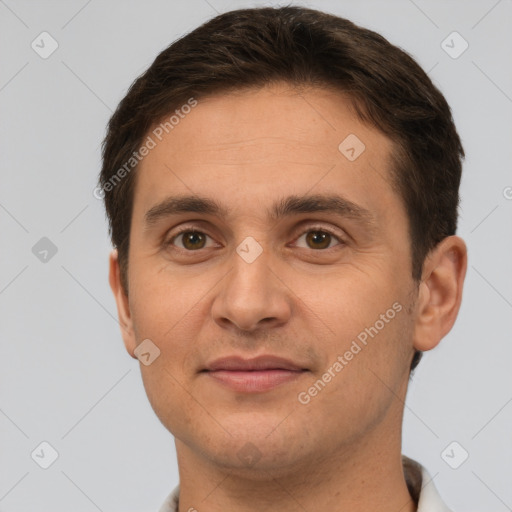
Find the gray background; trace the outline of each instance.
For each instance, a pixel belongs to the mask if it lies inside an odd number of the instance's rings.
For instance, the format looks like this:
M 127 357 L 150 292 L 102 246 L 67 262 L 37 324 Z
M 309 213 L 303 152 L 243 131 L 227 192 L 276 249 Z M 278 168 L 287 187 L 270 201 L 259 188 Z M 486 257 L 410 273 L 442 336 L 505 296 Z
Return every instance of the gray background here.
M 173 439 L 155 416 L 145 396 L 137 363 L 125 352 L 116 318 L 115 304 L 107 283 L 107 258 L 110 247 L 102 203 L 92 195 L 100 165 L 100 145 L 109 117 L 133 80 L 150 65 L 156 54 L 178 37 L 220 12 L 243 6 L 278 5 L 274 2 L 210 0 L 164 1 L 42 1 L 0 0 L 0 131 L 1 186 L 0 191 L 1 256 L 0 273 L 0 507 L 1 511 L 106 512 L 156 511 L 178 480 Z M 338 14 L 379 32 L 414 56 L 447 97 L 466 150 L 459 234 L 466 240 L 470 254 L 462 308 L 456 326 L 434 351 L 426 353 L 411 384 L 405 408 L 403 452 L 426 465 L 446 503 L 457 512 L 512 510 L 512 389 L 510 376 L 512 287 L 511 257 L 512 179 L 512 75 L 510 56 L 512 48 L 512 1 L 319 1 L 297 3 Z M 456 59 L 447 54 L 440 43 L 455 30 L 470 44 L 467 50 Z M 60 454 L 48 469 L 42 469 L 30 455 L 45 440 Z M 46 30 L 60 46 L 45 60 L 30 45 Z M 58 248 L 43 261 L 31 250 L 45 236 Z M 451 38 L 452 53 L 462 48 L 463 41 Z M 40 462 L 50 454 L 39 448 Z M 456 469 L 462 458 L 466 450 L 470 457 Z

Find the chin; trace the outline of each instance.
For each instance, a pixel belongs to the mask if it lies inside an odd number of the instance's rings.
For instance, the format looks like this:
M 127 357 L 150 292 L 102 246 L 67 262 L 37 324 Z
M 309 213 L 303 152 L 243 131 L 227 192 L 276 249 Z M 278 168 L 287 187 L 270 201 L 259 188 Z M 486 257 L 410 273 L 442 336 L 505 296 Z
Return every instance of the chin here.
M 203 439 L 196 438 L 197 446 L 214 463 L 252 478 L 268 479 L 270 473 L 274 476 L 288 473 L 297 469 L 297 465 L 311 459 L 318 450 L 309 450 L 304 441 L 308 439 L 308 433 L 298 425 L 288 424 L 285 429 L 283 419 L 287 416 L 282 414 L 276 415 L 266 414 L 266 418 L 262 418 L 260 414 L 244 414 L 231 423 L 224 417 L 222 423 L 229 433 L 216 431 L 220 435 L 214 436 L 211 429 L 204 433 Z

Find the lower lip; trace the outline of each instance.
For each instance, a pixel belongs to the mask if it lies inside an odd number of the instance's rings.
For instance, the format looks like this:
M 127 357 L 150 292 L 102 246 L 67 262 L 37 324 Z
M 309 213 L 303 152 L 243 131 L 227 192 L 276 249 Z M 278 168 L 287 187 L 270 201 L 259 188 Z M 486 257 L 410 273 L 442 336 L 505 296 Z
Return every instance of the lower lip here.
M 222 370 L 208 371 L 207 374 L 223 384 L 238 392 L 253 393 L 263 392 L 271 390 L 282 384 L 295 380 L 306 371 L 301 370 L 293 371 L 291 370 L 278 369 L 274 370 L 235 371 Z

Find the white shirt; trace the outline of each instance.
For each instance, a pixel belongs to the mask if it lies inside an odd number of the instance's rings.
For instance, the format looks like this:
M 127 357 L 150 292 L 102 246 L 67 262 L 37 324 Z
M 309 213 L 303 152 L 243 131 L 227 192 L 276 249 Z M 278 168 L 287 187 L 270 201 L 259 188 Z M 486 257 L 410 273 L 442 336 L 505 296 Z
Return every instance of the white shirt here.
M 417 512 L 452 512 L 443 502 L 435 487 L 429 474 L 425 468 L 414 460 L 402 455 L 402 460 L 406 482 L 410 493 L 414 500 L 418 503 L 417 508 Z M 179 512 L 178 504 L 179 492 L 179 484 L 167 498 L 159 510 L 159 512 Z

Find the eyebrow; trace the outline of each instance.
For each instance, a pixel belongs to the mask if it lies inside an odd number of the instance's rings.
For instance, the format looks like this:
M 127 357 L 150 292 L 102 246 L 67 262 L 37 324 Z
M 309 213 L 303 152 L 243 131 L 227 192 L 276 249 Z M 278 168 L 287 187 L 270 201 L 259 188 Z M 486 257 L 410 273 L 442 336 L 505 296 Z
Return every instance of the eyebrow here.
M 292 195 L 278 200 L 267 212 L 267 218 L 271 221 L 276 221 L 281 218 L 304 213 L 326 212 L 349 218 L 358 222 L 372 230 L 376 228 L 376 219 L 372 212 L 340 195 L 328 194 L 302 195 Z M 149 229 L 162 220 L 170 216 L 185 213 L 194 213 L 211 215 L 228 218 L 231 213 L 231 209 L 209 198 L 196 195 L 185 195 L 183 196 L 171 196 L 152 207 L 145 213 L 144 219 L 145 229 Z

